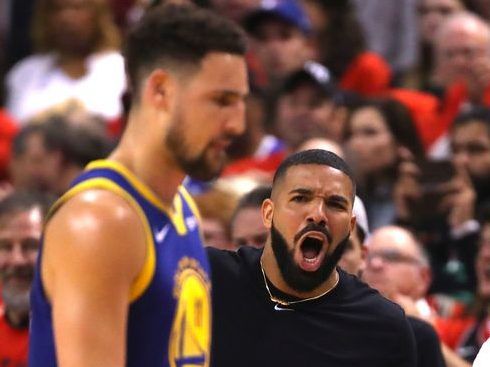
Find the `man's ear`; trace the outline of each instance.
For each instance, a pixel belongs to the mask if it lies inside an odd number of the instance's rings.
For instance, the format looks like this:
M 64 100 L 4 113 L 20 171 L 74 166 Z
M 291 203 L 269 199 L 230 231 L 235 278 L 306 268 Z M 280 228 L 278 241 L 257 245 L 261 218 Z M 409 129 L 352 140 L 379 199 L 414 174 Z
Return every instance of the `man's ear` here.
M 350 231 L 351 233 L 356 230 L 356 226 L 357 220 L 355 215 L 352 215 L 350 222 Z
M 274 208 L 274 204 L 271 199 L 266 199 L 262 204 L 261 210 L 263 223 L 264 225 L 267 229 L 271 229 L 272 225 Z
M 158 109 L 163 110 L 168 110 L 172 107 L 176 86 L 174 77 L 168 72 L 162 69 L 155 69 L 148 77 L 145 82 L 143 90 L 143 100 Z

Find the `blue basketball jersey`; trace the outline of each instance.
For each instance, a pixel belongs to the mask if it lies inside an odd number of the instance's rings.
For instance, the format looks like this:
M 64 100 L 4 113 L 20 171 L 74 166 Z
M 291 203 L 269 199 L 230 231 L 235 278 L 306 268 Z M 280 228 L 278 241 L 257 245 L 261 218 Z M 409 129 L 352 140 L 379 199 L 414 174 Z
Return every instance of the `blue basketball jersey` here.
M 130 302 L 127 328 L 126 367 L 166 367 L 209 366 L 211 310 L 209 267 L 198 227 L 198 214 L 192 199 L 182 185 L 174 199 L 173 212 L 159 200 L 154 193 L 127 169 L 117 162 L 106 160 L 92 162 L 81 176 L 75 180 L 71 189 L 54 205 L 53 212 L 74 195 L 89 189 L 101 189 L 110 190 L 128 201 L 139 215 L 146 231 L 147 253 L 145 263 L 128 296 Z M 40 272 L 42 259 L 42 243 L 31 293 L 32 311 L 30 334 L 29 367 L 56 367 L 56 347 L 53 334 L 51 306 L 45 295 Z

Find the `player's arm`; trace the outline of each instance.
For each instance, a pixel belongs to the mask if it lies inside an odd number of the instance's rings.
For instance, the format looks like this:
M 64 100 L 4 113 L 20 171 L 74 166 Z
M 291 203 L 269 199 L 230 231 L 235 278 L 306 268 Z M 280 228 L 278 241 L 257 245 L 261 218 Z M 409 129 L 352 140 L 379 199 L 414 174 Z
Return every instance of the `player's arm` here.
M 120 367 L 125 366 L 126 326 L 130 289 L 133 282 L 143 265 L 146 254 L 144 230 L 140 219 L 129 203 L 111 192 L 99 190 L 90 190 L 76 196 L 63 205 L 50 221 L 46 229 L 41 271 L 47 295 L 52 305 L 57 358 L 60 367 Z

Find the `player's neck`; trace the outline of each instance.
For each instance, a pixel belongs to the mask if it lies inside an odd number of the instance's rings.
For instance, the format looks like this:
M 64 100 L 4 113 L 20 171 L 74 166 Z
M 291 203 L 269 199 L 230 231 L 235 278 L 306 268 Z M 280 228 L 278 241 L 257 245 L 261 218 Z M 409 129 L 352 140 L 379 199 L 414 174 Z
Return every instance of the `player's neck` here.
M 282 292 L 295 297 L 303 299 L 317 297 L 327 293 L 335 287 L 338 281 L 338 275 L 335 269 L 330 276 L 318 287 L 311 291 L 305 292 L 301 292 L 294 289 L 289 286 L 284 279 L 278 266 L 274 254 L 270 245 L 265 245 L 261 261 L 264 273 L 267 278 L 272 284 L 276 288 Z

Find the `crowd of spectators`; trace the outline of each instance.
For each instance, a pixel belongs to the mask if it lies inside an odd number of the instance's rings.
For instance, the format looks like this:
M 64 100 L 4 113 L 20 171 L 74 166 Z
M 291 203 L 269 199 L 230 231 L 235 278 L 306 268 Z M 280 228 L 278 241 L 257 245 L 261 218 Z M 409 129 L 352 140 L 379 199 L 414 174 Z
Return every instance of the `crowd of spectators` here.
M 250 90 L 247 100 L 246 131 L 229 149 L 229 161 L 218 180 L 211 182 L 185 180 L 201 210 L 204 238 L 208 245 L 234 250 L 240 246 L 260 247 L 267 236 L 260 219 L 260 203 L 269 195 L 271 177 L 281 161 L 290 153 L 314 147 L 331 150 L 346 159 L 356 175 L 359 197 L 364 204 L 362 228 L 351 236 L 350 251 L 357 251 L 355 274 L 405 308 L 406 313 L 431 323 L 438 335 L 446 366 L 468 366 L 490 333 L 490 0 L 195 0 L 195 5 L 211 8 L 241 24 L 249 37 L 248 61 Z M 12 202 L 21 205 L 14 213 L 30 210 L 40 197 L 15 197 L 21 193 L 42 192 L 59 197 L 88 162 L 107 156 L 124 127 L 130 92 L 127 88 L 122 47 L 125 32 L 147 11 L 165 0 L 4 0 L 0 2 L 0 194 L 0 209 Z M 28 313 L 12 316 L 24 289 L 7 284 L 12 275 L 29 280 L 32 248 L 4 245 L 13 242 L 2 237 L 14 219 L 3 218 L 14 210 L 0 212 L 0 286 L 4 302 L 0 304 L 0 366 L 26 366 L 24 353 L 8 354 L 10 339 L 25 349 L 18 340 L 26 333 Z M 186 3 L 192 0 L 166 0 Z

